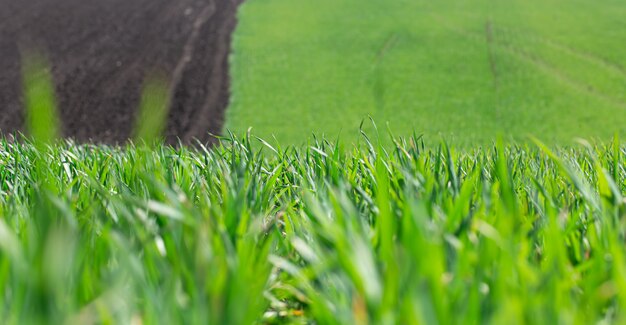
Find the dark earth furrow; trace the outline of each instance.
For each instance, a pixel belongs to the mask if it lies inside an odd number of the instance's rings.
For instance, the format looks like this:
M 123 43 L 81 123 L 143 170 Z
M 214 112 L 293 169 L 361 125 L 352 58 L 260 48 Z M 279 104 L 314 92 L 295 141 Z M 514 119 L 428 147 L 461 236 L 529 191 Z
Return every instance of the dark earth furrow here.
M 130 137 L 145 78 L 154 72 L 169 76 L 171 97 L 169 118 L 165 135 L 169 143 L 183 142 L 190 143 L 196 138 L 205 143 L 211 141 L 209 133 L 219 134 L 223 125 L 224 113 L 230 97 L 228 63 L 232 32 L 236 24 L 236 9 L 242 0 L 0 0 L 0 130 L 5 134 L 24 130 L 24 111 L 21 97 L 20 54 L 34 50 L 44 53 L 51 64 L 64 135 L 80 142 L 92 141 L 108 143 L 122 143 Z

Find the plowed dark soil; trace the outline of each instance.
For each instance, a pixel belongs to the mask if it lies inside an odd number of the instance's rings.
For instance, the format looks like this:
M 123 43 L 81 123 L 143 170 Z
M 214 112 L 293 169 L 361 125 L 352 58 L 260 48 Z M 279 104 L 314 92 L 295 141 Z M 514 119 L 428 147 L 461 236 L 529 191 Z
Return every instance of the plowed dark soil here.
M 64 135 L 80 142 L 91 141 L 120 144 L 131 136 L 144 79 L 147 74 L 157 71 L 166 73 L 170 82 L 171 103 L 166 135 L 169 142 L 181 141 L 188 143 L 197 138 L 205 142 L 210 140 L 209 133 L 217 134 L 221 131 L 225 109 L 229 99 L 229 83 L 228 64 L 231 36 L 236 24 L 236 10 L 240 0 L 0 0 L 0 129 L 4 134 L 24 130 L 24 113 L 21 96 L 20 53 L 31 48 L 44 52 L 51 65 L 62 123 Z

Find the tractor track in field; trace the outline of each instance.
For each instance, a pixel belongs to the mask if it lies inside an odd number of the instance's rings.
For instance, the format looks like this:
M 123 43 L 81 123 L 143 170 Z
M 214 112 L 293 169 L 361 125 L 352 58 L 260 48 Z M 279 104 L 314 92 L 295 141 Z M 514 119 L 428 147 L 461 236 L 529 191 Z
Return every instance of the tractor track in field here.
M 620 98 L 608 94 L 583 81 L 577 79 L 570 76 L 563 71 L 551 65 L 536 55 L 522 48 L 517 47 L 513 45 L 494 41 L 495 49 L 513 57 L 532 66 L 537 70 L 554 79 L 577 92 L 585 94 L 590 97 L 615 107 L 626 110 L 626 102 Z M 436 15 L 432 15 L 440 24 L 452 32 L 478 43 L 491 42 L 483 36 L 457 27 L 443 17 Z
M 42 52 L 50 63 L 64 135 L 79 142 L 91 141 L 114 144 L 122 143 L 131 137 L 145 76 L 157 73 L 167 76 L 170 86 L 169 114 L 165 134 L 169 143 L 192 143 L 195 138 L 205 143 L 212 141 L 209 134 L 219 134 L 223 128 L 224 111 L 229 103 L 230 89 L 228 62 L 232 34 L 236 25 L 236 11 L 241 0 L 22 0 L 0 0 L 0 130 L 5 134 L 24 131 L 24 115 L 21 79 L 21 56 L 31 51 Z
M 564 44 L 553 39 L 543 36 L 529 34 L 519 30 L 499 26 L 498 31 L 504 34 L 511 35 L 528 40 L 528 41 L 542 44 L 562 53 L 575 57 L 604 70 L 609 73 L 617 75 L 626 80 L 626 68 L 620 64 L 598 55 L 582 50 L 576 49 L 569 45 Z

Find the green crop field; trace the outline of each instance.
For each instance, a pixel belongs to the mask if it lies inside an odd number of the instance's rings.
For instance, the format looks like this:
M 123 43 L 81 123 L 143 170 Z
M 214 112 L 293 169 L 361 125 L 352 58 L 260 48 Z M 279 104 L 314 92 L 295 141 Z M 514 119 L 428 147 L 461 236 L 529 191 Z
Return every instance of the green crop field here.
M 374 0 L 250 0 L 242 7 L 233 55 L 234 99 L 228 112 L 227 127 L 240 133 L 252 126 L 256 134 L 271 140 L 274 136 L 283 144 L 304 142 L 312 132 L 351 141 L 357 137 L 360 122 L 371 115 L 380 125 L 386 123 L 399 135 L 424 134 L 427 144 L 437 143 L 441 137 L 460 146 L 487 145 L 500 133 L 508 140 L 525 140 L 530 133 L 551 144 L 570 143 L 576 137 L 608 139 L 616 132 L 626 136 L 626 29 L 624 25 L 626 2 L 619 0 L 480 0 L 476 1 Z
M 233 129 L 212 146 L 164 146 L 161 136 L 167 121 L 168 85 L 159 79 L 146 79 L 134 128 L 135 145 L 113 146 L 61 142 L 52 71 L 43 56 L 26 56 L 21 63 L 27 136 L 0 139 L 0 324 L 577 324 L 626 324 L 626 146 L 619 140 L 626 130 L 626 49 L 624 45 L 626 6 L 617 1 L 514 0 L 508 1 L 292 0 L 251 0 L 244 5 L 235 42 L 233 100 L 227 123 Z
M 626 147 L 597 145 L 551 151 L 541 145 L 529 147 L 500 146 L 468 153 L 458 153 L 445 147 L 424 150 L 418 139 L 399 140 L 393 152 L 365 140 L 361 147 L 347 152 L 321 140 L 305 148 L 256 152 L 250 140 L 225 139 L 222 146 L 209 151 L 157 146 L 116 148 L 67 144 L 48 147 L 0 142 L 0 315 L 1 324 L 268 324 L 291 323 L 326 324 L 569 324 L 625 323 L 626 319 L 626 199 Z

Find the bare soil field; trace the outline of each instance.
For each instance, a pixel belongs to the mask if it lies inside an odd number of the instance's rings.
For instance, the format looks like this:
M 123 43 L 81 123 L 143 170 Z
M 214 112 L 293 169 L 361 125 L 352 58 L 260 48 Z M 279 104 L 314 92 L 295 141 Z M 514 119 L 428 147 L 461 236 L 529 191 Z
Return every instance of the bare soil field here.
M 236 10 L 240 0 L 0 0 L 0 130 L 5 134 L 23 130 L 24 114 L 21 96 L 20 54 L 34 48 L 44 53 L 51 65 L 64 135 L 80 142 L 91 141 L 110 143 L 120 143 L 131 137 L 136 109 L 140 101 L 142 85 L 147 75 L 153 72 L 165 73 L 169 77 L 171 102 L 166 134 L 168 142 L 190 142 L 195 138 L 209 142 L 209 133 L 220 133 L 223 124 L 224 112 L 229 100 L 229 84 L 228 61 L 232 33 L 236 24 Z

